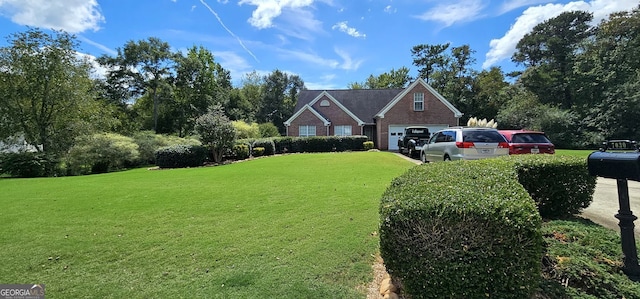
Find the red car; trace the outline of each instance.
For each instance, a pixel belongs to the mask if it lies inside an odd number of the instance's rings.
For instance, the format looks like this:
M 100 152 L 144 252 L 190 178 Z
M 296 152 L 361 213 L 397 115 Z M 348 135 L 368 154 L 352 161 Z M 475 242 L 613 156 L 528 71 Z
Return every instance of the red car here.
M 509 144 L 509 154 L 555 154 L 555 147 L 554 145 L 543 132 L 522 130 L 498 130 L 505 137 Z

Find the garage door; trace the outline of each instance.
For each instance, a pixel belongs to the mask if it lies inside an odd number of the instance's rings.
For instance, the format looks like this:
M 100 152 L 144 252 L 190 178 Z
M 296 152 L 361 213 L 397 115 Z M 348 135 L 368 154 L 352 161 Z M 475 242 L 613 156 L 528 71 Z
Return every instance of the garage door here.
M 406 125 L 390 125 L 389 128 L 388 145 L 388 149 L 389 151 L 398 150 L 398 139 L 402 139 Z

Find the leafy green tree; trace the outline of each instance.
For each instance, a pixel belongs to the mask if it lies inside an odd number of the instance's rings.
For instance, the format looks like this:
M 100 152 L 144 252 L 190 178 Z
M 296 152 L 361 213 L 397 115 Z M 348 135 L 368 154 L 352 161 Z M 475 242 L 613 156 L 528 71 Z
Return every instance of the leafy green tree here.
M 473 80 L 470 102 L 468 107 L 472 107 L 471 112 L 467 112 L 468 117 L 476 117 L 480 119 L 486 118 L 489 119 L 495 119 L 499 110 L 500 110 L 505 102 L 505 100 L 501 95 L 502 90 L 508 87 L 509 83 L 505 79 L 504 74 L 499 67 L 493 67 L 488 70 L 484 70 L 477 74 L 473 79 Z
M 640 6 L 629 11 L 619 12 L 611 15 L 599 25 L 595 31 L 595 39 L 586 44 L 586 50 L 580 56 L 575 68 L 579 76 L 578 97 L 581 101 L 581 116 L 584 120 L 581 124 L 587 133 L 586 140 L 589 144 L 598 144 L 607 139 L 629 139 L 640 140 L 640 133 L 637 129 L 637 121 L 640 109 L 638 95 L 640 91 L 640 60 L 637 54 L 640 47 Z
M 153 130 L 157 132 L 158 109 L 159 103 L 158 90 L 164 81 L 172 75 L 171 71 L 175 61 L 175 55 L 170 49 L 169 44 L 155 37 L 151 37 L 146 40 L 141 40 L 137 42 L 132 41 L 128 41 L 122 49 L 118 48 L 116 57 L 111 57 L 106 55 L 99 58 L 98 61 L 109 70 L 106 81 L 109 85 L 117 86 L 119 88 L 113 88 L 110 94 L 115 102 L 117 97 L 125 97 L 130 96 L 134 98 L 138 97 L 146 92 L 150 92 L 153 105 Z M 120 101 L 125 102 L 132 100 L 131 98 L 125 98 Z
M 60 31 L 55 31 L 50 34 L 37 29 L 30 29 L 25 32 L 15 33 L 8 37 L 8 46 L 0 48 L 0 140 L 12 136 L 22 136 L 28 144 L 36 146 L 38 151 L 58 156 L 70 148 L 76 136 L 89 133 L 106 123 L 105 118 L 101 113 L 102 104 L 95 100 L 94 84 L 90 77 L 91 66 L 86 60 L 79 58 L 77 50 L 78 43 L 73 35 Z
M 409 75 L 409 69 L 405 67 L 401 67 L 399 70 L 392 69 L 388 72 L 383 73 L 377 76 L 371 75 L 368 78 L 365 83 L 359 83 L 355 82 L 348 85 L 348 89 L 391 89 L 396 88 L 398 89 L 406 87 L 412 79 Z
M 257 121 L 257 115 L 260 108 L 263 97 L 265 85 L 264 78 L 259 75 L 256 71 L 254 71 L 244 75 L 241 79 L 241 87 L 234 89 L 230 95 L 230 99 L 225 108 L 227 115 L 234 120 L 243 120 L 247 122 L 253 122 Z
M 519 79 L 527 88 L 537 94 L 542 103 L 557 104 L 564 109 L 569 109 L 575 104 L 575 82 L 574 67 L 578 54 L 584 50 L 585 41 L 594 35 L 590 23 L 593 17 L 590 13 L 582 11 L 569 11 L 535 26 L 532 31 L 524 36 L 518 43 L 512 61 L 528 67 Z
M 179 136 L 184 136 L 193 129 L 193 121 L 199 116 L 204 114 L 211 105 L 218 103 L 224 106 L 232 89 L 231 82 L 230 72 L 224 69 L 220 64 L 216 62 L 213 54 L 202 46 L 198 47 L 194 46 L 187 51 L 186 55 L 181 55 L 177 57 L 176 62 L 175 99 L 171 104 L 167 105 L 170 109 L 166 109 L 166 116 L 171 122 L 171 132 L 177 132 Z
M 446 65 L 448 65 L 448 58 L 445 52 L 449 47 L 451 43 L 437 44 L 433 45 L 425 44 L 420 44 L 415 46 L 410 50 L 413 57 L 413 64 L 418 67 L 419 77 L 424 79 L 428 84 L 432 84 L 432 75 L 438 70 L 442 68 Z
M 218 104 L 216 104 L 211 107 L 207 113 L 197 118 L 195 124 L 195 131 L 198 133 L 203 144 L 207 146 L 211 149 L 214 162 L 218 163 L 222 162 L 224 153 L 228 150 L 232 149 L 235 143 L 236 137 L 236 132 L 234 127 L 229 118 L 225 115 L 223 107 Z
M 298 75 L 289 75 L 279 70 L 275 70 L 270 74 L 264 77 L 264 87 L 259 110 L 256 117 L 258 122 L 262 123 L 267 122 L 274 123 L 278 128 L 281 134 L 285 133 L 284 121 L 292 115 L 298 98 L 299 91 L 305 88 L 303 80 Z
M 261 137 L 260 134 L 259 127 L 257 123 L 247 123 L 243 121 L 239 120 L 241 121 L 232 121 L 232 123 L 235 129 L 236 133 L 236 138 L 238 139 L 257 138 Z
M 258 125 L 259 127 L 260 137 L 266 138 L 269 137 L 276 137 L 281 136 L 278 130 L 277 126 L 276 126 L 272 123 L 262 123 Z

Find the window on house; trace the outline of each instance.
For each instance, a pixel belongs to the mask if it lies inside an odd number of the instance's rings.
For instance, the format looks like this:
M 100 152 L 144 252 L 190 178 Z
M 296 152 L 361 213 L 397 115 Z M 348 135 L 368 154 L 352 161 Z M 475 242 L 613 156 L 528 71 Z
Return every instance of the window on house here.
M 424 94 L 422 93 L 414 93 L 414 111 L 424 111 Z
M 320 106 L 322 107 L 326 107 L 330 106 L 330 104 L 328 100 L 323 100 L 320 102 Z
M 334 135 L 337 136 L 351 136 L 352 134 L 352 127 L 350 126 L 341 125 L 339 126 L 335 126 L 334 129 Z
M 304 126 L 299 126 L 299 136 L 302 137 L 316 136 L 316 126 L 302 125 Z

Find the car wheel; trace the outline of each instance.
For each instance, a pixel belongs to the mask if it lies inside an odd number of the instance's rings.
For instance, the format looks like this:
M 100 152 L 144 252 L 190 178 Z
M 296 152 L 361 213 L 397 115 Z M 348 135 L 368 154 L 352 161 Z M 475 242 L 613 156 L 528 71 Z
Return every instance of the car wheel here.
M 451 161 L 451 158 L 447 155 L 444 156 L 444 161 Z

